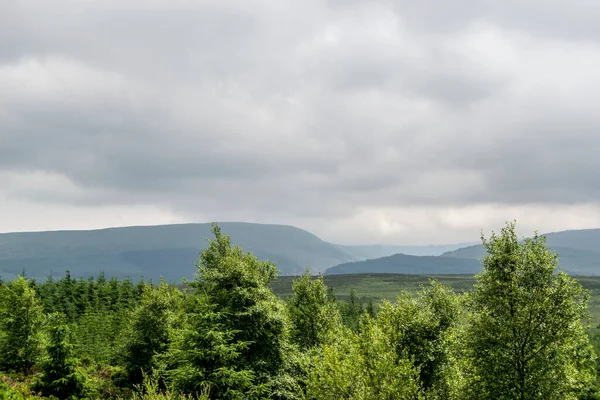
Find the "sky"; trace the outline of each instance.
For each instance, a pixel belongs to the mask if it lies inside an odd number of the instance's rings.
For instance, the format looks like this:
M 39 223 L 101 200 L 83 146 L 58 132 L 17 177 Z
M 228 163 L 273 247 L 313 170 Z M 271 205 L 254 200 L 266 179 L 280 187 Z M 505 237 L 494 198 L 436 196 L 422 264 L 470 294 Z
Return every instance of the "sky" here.
M 295 225 L 337 243 L 439 244 L 478 240 L 482 231 L 499 230 L 507 220 L 515 220 L 522 234 L 600 227 L 600 6 L 596 0 L 459 0 L 451 1 L 415 0 L 204 0 L 1 0 L 0 5 L 0 232 L 93 228 L 187 222 L 242 221 Z

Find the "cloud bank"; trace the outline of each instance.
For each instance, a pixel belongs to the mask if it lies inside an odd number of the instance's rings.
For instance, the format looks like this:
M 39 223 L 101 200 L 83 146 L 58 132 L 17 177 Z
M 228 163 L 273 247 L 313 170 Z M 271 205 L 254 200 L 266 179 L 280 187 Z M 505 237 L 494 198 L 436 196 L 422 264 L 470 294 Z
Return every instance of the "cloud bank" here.
M 105 226 L 219 220 L 237 220 L 292 224 L 312 231 L 327 240 L 348 243 L 439 243 L 478 239 L 480 229 L 500 228 L 505 220 L 517 219 L 524 232 L 600 227 L 600 116 L 597 111 L 600 99 L 600 9 L 590 2 L 461 0 L 457 2 L 308 0 L 303 2 L 254 0 L 208 1 L 160 0 L 51 1 L 9 0 L 0 4 L 0 208 L 4 210 L 0 231 L 101 227 Z

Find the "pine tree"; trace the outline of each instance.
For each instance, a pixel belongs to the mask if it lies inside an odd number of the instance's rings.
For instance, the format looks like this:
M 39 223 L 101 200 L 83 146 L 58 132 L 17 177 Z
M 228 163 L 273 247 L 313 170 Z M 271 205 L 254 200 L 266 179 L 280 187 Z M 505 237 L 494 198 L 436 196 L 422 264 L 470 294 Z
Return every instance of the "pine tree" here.
M 359 321 L 361 316 L 363 312 L 363 308 L 362 303 L 357 297 L 353 288 L 351 288 L 349 296 L 349 300 L 344 304 L 342 309 L 342 313 L 344 324 L 354 330 L 357 330 L 359 326 Z
M 72 278 L 69 270 L 65 270 L 65 276 L 58 281 L 57 296 L 58 294 L 58 305 L 57 310 L 61 312 L 66 316 L 68 321 L 72 322 L 76 320 L 77 313 L 74 296 L 76 282 Z
M 45 313 L 52 313 L 56 311 L 57 303 L 57 287 L 56 282 L 51 273 L 44 283 L 38 286 L 38 293 L 40 300 L 43 304 Z
M 73 347 L 69 337 L 70 332 L 63 318 L 60 314 L 52 314 L 49 319 L 49 340 L 46 347 L 47 359 L 42 365 L 42 376 L 37 385 L 37 389 L 41 391 L 45 396 L 55 396 L 61 399 L 80 398 L 85 390 L 85 377 L 77 369 L 77 365 L 78 361 L 75 357 Z
M 369 298 L 367 305 L 365 310 L 370 317 L 375 317 L 376 313 L 375 307 L 373 302 L 372 298 Z
M 188 325 L 173 353 L 179 365 L 173 374 L 176 387 L 189 390 L 207 383 L 211 386 L 212 396 L 216 398 L 263 398 L 284 366 L 287 321 L 282 302 L 271 291 L 268 285 L 275 278 L 277 271 L 275 264 L 259 260 L 252 254 L 243 252 L 241 248 L 231 246 L 229 237 L 221 233 L 216 223 L 213 227 L 215 239 L 210 241 L 208 249 L 201 254 L 196 279 L 189 284 L 195 291 Z

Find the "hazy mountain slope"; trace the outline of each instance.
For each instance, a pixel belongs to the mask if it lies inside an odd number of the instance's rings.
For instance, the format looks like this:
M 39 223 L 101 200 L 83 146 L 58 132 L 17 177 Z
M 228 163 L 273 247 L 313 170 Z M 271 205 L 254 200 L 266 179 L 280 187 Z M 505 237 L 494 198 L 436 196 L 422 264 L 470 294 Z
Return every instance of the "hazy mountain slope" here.
M 600 229 L 591 229 L 589 230 L 579 230 L 556 232 L 545 234 L 548 246 L 557 252 L 560 257 L 560 268 L 565 270 L 572 274 L 589 275 L 600 275 Z M 476 245 L 444 253 L 443 257 L 450 257 L 476 259 L 482 259 L 485 255 L 485 248 L 481 245 Z
M 479 259 L 485 256 L 486 252 L 484 247 L 481 245 L 473 245 L 475 246 L 470 246 L 447 252 L 442 254 L 442 256 L 447 257 L 465 258 L 474 259 Z
M 458 249 L 475 244 L 476 243 L 457 243 L 459 244 L 439 245 L 415 246 L 389 245 L 338 245 L 342 248 L 348 251 L 355 256 L 364 259 L 370 259 L 384 257 L 395 254 L 402 254 L 418 256 L 436 256 L 441 255 L 446 252 Z
M 440 257 L 417 257 L 401 254 L 358 262 L 343 263 L 326 270 L 326 274 L 379 273 L 426 274 L 447 274 L 474 273 L 479 272 L 481 268 L 479 262 L 485 255 L 485 248 L 481 245 L 474 245 L 443 253 Z M 565 231 L 546 234 L 548 245 L 560 255 L 560 268 L 574 275 L 600 275 L 600 229 Z
M 191 277 L 195 270 L 194 265 L 201 250 L 207 247 L 206 238 L 212 237 L 210 224 L 181 224 L 171 225 L 116 228 L 86 231 L 61 231 L 0 234 L 0 275 L 8 279 L 24 269 L 30 277 L 45 277 L 51 272 L 59 276 L 68 268 L 76 276 L 85 276 L 103 270 L 108 274 L 137 277 L 143 274 L 147 278 L 158 279 L 162 273 L 167 279 L 178 280 L 184 276 Z M 284 274 L 297 274 L 302 272 L 306 266 L 319 273 L 329 266 L 358 258 L 347 250 L 323 241 L 311 233 L 291 226 L 225 222 L 219 224 L 223 232 L 230 236 L 233 243 L 242 246 L 244 250 L 254 252 L 258 257 L 276 262 Z
M 431 256 L 416 256 L 401 254 L 396 254 L 391 256 L 362 261 L 345 263 L 329 268 L 325 271 L 325 275 L 342 274 L 369 273 L 389 273 L 412 274 L 472 274 L 480 271 L 480 265 L 478 261 L 473 259 L 463 259 L 455 257 Z
M 595 252 L 600 250 L 600 229 L 589 229 L 585 230 L 574 230 L 549 233 L 545 234 L 547 240 L 547 244 L 552 247 L 556 247 L 571 248 L 576 250 L 591 251 Z

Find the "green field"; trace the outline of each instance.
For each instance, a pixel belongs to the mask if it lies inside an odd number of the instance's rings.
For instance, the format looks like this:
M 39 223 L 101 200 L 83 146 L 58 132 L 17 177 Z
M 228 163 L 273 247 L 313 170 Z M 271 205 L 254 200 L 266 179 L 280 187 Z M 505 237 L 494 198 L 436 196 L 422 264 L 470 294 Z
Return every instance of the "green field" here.
M 471 290 L 474 282 L 474 277 L 470 275 L 428 275 L 374 274 L 353 274 L 349 275 L 328 275 L 324 276 L 325 283 L 333 288 L 334 293 L 338 299 L 346 300 L 352 288 L 359 298 L 368 298 L 378 301 L 385 299 L 392 300 L 404 290 L 415 292 L 431 278 L 437 279 L 443 284 L 451 286 L 458 292 Z M 576 277 L 585 289 L 592 291 L 589 306 L 591 317 L 590 326 L 595 327 L 600 324 L 600 277 Z M 292 295 L 292 281 L 298 277 L 286 276 L 278 278 L 271 286 L 276 294 L 285 299 Z

